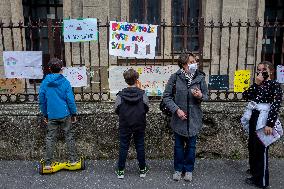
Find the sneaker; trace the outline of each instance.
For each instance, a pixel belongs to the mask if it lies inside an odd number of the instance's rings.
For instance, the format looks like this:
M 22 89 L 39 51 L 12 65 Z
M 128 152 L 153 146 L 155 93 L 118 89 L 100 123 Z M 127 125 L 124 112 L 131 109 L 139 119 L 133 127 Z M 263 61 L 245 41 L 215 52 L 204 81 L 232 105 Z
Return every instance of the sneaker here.
M 181 179 L 182 172 L 176 171 L 175 172 L 173 175 L 173 180 L 178 181 Z
M 123 179 L 124 177 L 124 170 L 119 170 L 118 168 L 115 172 L 116 174 L 118 179 Z
M 47 170 L 50 170 L 52 168 L 51 164 L 52 166 L 52 162 L 48 161 L 45 161 L 45 165 L 44 163 L 45 166 L 43 168 Z
M 184 180 L 187 181 L 191 182 L 192 180 L 192 172 L 186 172 L 184 176 Z
M 140 169 L 140 177 L 142 178 L 146 177 L 146 173 L 148 173 L 149 169 L 148 165 L 147 167 L 146 165 L 144 169 Z
M 70 165 L 73 166 L 77 164 L 79 162 L 76 161 L 74 162 L 70 162 Z
M 43 169 L 47 170 L 51 170 L 53 168 L 49 165 L 46 165 L 46 167 L 45 165 Z

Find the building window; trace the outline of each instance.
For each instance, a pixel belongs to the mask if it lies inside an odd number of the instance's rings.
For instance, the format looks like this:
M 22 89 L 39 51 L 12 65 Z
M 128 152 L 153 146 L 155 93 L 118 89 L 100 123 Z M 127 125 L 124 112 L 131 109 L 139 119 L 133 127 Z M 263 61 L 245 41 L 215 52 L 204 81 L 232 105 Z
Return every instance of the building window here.
M 34 25 L 38 25 L 39 20 L 44 27 L 35 27 L 29 28 L 29 27 L 25 29 L 26 50 L 35 51 L 43 51 L 43 65 L 45 69 L 44 71 L 46 74 L 47 70 L 45 66 L 51 57 L 57 57 L 59 58 L 64 57 L 63 53 L 64 45 L 62 41 L 61 32 L 60 28 L 56 27 L 48 26 L 48 20 L 51 21 L 52 25 L 58 25 L 59 23 L 63 18 L 63 0 L 22 0 L 23 6 L 24 22 L 27 27 L 30 23 Z M 52 34 L 52 37 L 49 37 L 49 34 Z
M 270 61 L 274 63 L 274 65 L 280 65 L 284 63 L 283 48 L 284 42 L 283 38 L 284 32 L 284 28 L 280 26 L 276 27 L 264 27 L 263 30 L 263 39 L 262 46 L 263 44 L 262 53 L 262 59 L 265 60 Z M 265 22 L 269 22 L 271 26 L 273 26 L 277 17 L 277 22 L 279 23 L 283 23 L 284 21 L 284 4 L 283 0 L 276 0 L 272 1 L 270 0 L 266 0 L 265 3 L 265 12 L 264 17 Z M 274 37 L 276 40 L 275 45 L 274 42 Z M 273 48 L 275 48 L 274 50 L 273 52 Z
M 199 47 L 198 34 L 198 26 L 197 22 L 199 17 L 200 7 L 199 0 L 172 0 L 172 21 L 174 25 L 192 25 L 189 27 L 177 26 L 173 27 L 172 33 L 173 35 L 173 49 L 175 53 L 177 53 L 183 51 L 183 50 L 198 51 Z
M 129 4 L 130 10 L 129 14 L 130 18 L 130 22 L 142 23 L 151 24 L 158 24 L 160 23 L 161 7 L 161 0 L 130 0 L 130 6 Z

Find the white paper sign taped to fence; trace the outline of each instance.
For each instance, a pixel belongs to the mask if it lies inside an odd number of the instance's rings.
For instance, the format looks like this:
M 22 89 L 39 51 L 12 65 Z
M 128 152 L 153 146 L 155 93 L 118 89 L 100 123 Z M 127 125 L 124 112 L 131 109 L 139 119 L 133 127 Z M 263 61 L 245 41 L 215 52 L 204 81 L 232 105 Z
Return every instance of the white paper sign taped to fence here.
M 134 23 L 120 22 L 110 21 L 109 46 L 109 53 L 110 55 L 126 57 L 146 58 L 151 59 L 155 57 L 156 40 L 157 34 L 157 25 L 140 24 Z
M 38 79 L 42 79 L 43 75 L 42 66 L 42 51 L 7 51 L 3 52 L 3 59 L 4 63 L 5 77 L 8 78 L 17 78 Z
M 83 19 L 67 19 L 63 21 L 64 23 L 63 27 L 64 27 L 63 33 L 64 37 L 64 42 L 80 42 L 97 40 L 97 19 L 95 18 L 85 18 Z
M 111 66 L 109 69 L 109 82 L 110 92 L 111 94 L 115 94 L 117 93 L 124 88 L 128 86 L 127 85 L 124 80 L 123 75 L 124 71 L 128 70 L 128 69 L 132 68 L 138 72 L 139 74 L 139 80 L 141 84 L 140 88 L 144 89 L 148 97 L 149 96 L 162 96 L 163 93 L 166 85 L 172 73 L 173 74 L 174 73 L 179 69 L 177 65 L 170 65 L 168 66 Z
M 278 65 L 277 68 L 277 82 L 282 83 L 284 83 L 284 66 L 282 65 Z
M 82 87 L 87 86 L 87 78 L 86 67 L 84 66 L 82 67 L 64 67 L 63 70 L 63 74 L 67 79 L 70 83 L 72 87 Z

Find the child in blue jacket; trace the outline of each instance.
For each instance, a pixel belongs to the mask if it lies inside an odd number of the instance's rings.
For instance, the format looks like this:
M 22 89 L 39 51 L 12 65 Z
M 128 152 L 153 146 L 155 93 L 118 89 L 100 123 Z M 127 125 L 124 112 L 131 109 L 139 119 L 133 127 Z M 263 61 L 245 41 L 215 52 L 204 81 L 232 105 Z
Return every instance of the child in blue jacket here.
M 51 165 L 53 156 L 54 148 L 58 131 L 58 129 L 63 129 L 64 131 L 67 147 L 69 154 L 69 158 L 71 165 L 76 164 L 77 158 L 74 137 L 73 139 L 72 122 L 76 122 L 76 106 L 73 92 L 70 83 L 62 74 L 62 68 L 63 64 L 61 60 L 54 58 L 49 61 L 48 66 L 51 73 L 47 75 L 41 84 L 39 94 L 39 104 L 41 112 L 42 113 L 47 124 L 46 146 L 45 165 L 45 169 L 51 169 Z

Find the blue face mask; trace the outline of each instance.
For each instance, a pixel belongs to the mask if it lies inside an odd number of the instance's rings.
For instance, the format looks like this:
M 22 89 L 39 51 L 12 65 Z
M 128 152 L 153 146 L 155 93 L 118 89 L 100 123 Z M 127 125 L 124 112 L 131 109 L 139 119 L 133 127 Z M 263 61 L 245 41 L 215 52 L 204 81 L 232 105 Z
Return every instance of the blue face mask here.
M 188 67 L 190 73 L 194 73 L 197 69 L 198 67 L 197 63 L 192 63 L 194 64 L 189 64 Z

